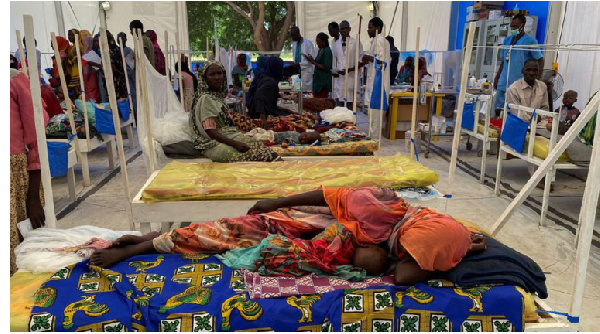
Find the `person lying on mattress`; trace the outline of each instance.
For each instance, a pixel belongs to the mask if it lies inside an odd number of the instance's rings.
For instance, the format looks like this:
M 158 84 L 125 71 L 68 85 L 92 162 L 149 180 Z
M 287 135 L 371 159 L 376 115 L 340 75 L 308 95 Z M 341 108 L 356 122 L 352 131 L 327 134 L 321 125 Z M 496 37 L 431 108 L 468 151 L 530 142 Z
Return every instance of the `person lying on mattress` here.
M 264 161 L 269 162 L 279 159 L 278 155 L 272 150 L 266 147 L 260 142 L 247 137 L 237 131 L 232 122 L 225 100 L 227 93 L 227 86 L 224 74 L 225 70 L 222 64 L 210 60 L 200 69 L 199 78 L 199 87 L 193 99 L 189 122 L 192 129 L 195 149 L 202 151 L 203 155 L 216 162 Z
M 269 251 L 262 253 L 262 271 L 269 274 L 300 274 L 308 272 L 316 272 L 315 267 L 327 274 L 339 274 L 338 265 L 349 265 L 352 259 L 355 267 L 369 270 L 371 274 L 379 274 L 383 269 L 374 270 L 366 268 L 370 263 L 364 260 L 381 252 L 372 246 L 389 244 L 392 255 L 398 258 L 394 274 L 395 283 L 399 285 L 409 285 L 430 279 L 435 271 L 446 271 L 455 267 L 468 252 L 485 250 L 485 239 L 475 234 L 451 217 L 426 208 L 412 207 L 389 188 L 323 188 L 311 192 L 275 199 L 258 201 L 244 216 L 194 224 L 164 234 L 152 233 L 142 236 L 123 236 L 115 241 L 114 247 L 98 251 L 91 256 L 90 263 L 105 268 L 135 255 L 157 252 L 164 253 L 194 253 L 217 254 L 234 249 L 251 247 L 261 245 L 266 237 L 270 245 L 263 247 Z M 355 253 L 353 249 L 367 247 Z M 322 231 L 321 236 L 313 237 Z

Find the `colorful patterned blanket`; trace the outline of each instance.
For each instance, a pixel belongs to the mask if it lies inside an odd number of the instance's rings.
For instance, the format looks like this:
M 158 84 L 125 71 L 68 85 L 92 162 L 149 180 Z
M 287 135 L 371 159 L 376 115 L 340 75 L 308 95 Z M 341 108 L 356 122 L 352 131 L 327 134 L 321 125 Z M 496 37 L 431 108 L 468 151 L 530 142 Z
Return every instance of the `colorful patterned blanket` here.
M 523 296 L 512 286 L 479 287 L 470 289 L 457 288 L 437 282 L 437 287 L 421 284 L 410 287 L 388 286 L 338 290 L 330 292 L 270 299 L 251 299 L 245 291 L 242 274 L 223 265 L 217 258 L 204 255 L 189 256 L 172 254 L 160 255 L 155 254 L 134 257 L 105 270 L 89 265 L 87 261 L 69 266 L 57 272 L 37 291 L 28 326 L 30 331 L 294 331 L 521 331 L 523 327 Z
M 360 141 L 352 141 L 340 143 L 333 143 L 317 146 L 306 146 L 302 145 L 290 146 L 283 148 L 280 146 L 271 146 L 272 149 L 281 156 L 327 156 L 350 155 L 371 155 L 379 149 L 379 142 L 372 140 L 362 140 Z
M 144 190 L 142 196 L 144 202 L 149 203 L 161 201 L 255 199 L 276 198 L 315 190 L 322 186 L 335 187 L 388 187 L 395 188 L 429 186 L 438 182 L 438 176 L 436 172 L 411 159 L 407 156 L 398 154 L 394 156 L 384 157 L 370 157 L 340 160 L 302 161 L 287 161 L 267 163 L 252 162 L 238 163 L 188 163 L 172 162 L 164 167 Z

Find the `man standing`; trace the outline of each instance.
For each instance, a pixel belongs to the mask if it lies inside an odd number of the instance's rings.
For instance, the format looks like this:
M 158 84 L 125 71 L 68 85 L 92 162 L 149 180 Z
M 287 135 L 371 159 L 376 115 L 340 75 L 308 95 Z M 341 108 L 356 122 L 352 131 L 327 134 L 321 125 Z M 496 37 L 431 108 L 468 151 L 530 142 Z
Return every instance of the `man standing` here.
M 365 95 L 364 103 L 369 105 L 372 98 L 380 99 L 380 96 L 372 96 L 373 84 L 375 76 L 375 71 L 372 64 L 368 64 L 374 62 L 376 57 L 379 68 L 381 62 L 385 62 L 389 66 L 391 62 L 389 42 L 382 36 L 383 22 L 379 17 L 374 17 L 369 21 L 367 29 L 368 34 L 371 39 L 369 54 L 362 55 L 362 64 L 368 65 Z M 371 127 L 374 131 L 373 134 L 378 134 L 381 129 L 379 129 L 379 122 L 377 117 L 373 117 Z M 386 96 L 389 96 L 390 84 L 390 80 L 384 80 L 384 89 L 386 93 Z
M 346 108 L 352 109 L 355 70 L 356 54 L 356 47 L 359 47 L 359 56 L 362 52 L 362 43 L 357 43 L 356 38 L 350 37 L 351 28 L 348 21 L 344 20 L 339 24 L 342 43 L 342 57 L 344 60 L 343 67 L 339 73 L 339 81 L 344 88 L 346 84 L 347 79 L 347 91 L 340 90 L 343 92 L 342 98 L 347 98 Z M 346 78 L 345 67 L 345 62 L 348 58 L 348 78 Z
M 37 58 L 38 72 L 41 76 L 42 75 L 41 66 L 41 53 L 37 48 L 37 40 L 35 40 L 35 47 Z M 18 47 L 14 54 L 14 58 L 15 58 L 18 65 L 16 66 L 19 67 L 20 65 L 20 53 Z M 27 57 L 27 49 L 25 39 L 25 37 L 23 37 L 23 49 L 25 57 Z
M 395 47 L 394 41 L 393 37 L 388 35 L 386 38 L 390 45 L 391 62 L 390 67 L 390 84 L 394 86 L 394 81 L 398 73 L 399 53 L 399 51 L 397 47 Z
M 328 26 L 329 35 L 333 38 L 330 44 L 331 51 L 332 49 L 333 59 L 332 73 L 333 79 L 333 92 L 332 96 L 336 102 L 337 106 L 342 106 L 345 95 L 343 91 L 344 87 L 344 82 L 340 80 L 339 71 L 345 69 L 345 57 L 342 46 L 342 39 L 340 33 L 340 28 L 337 22 L 331 22 Z
M 299 28 L 295 26 L 291 28 L 292 48 L 293 64 L 287 67 L 290 69 L 296 74 L 301 74 L 301 78 L 303 87 L 302 91 L 308 91 L 312 89 L 312 82 L 314 66 L 304 55 L 311 55 L 312 57 L 316 57 L 316 53 L 312 42 L 309 40 L 301 36 Z
M 542 52 L 538 49 L 516 50 L 510 50 L 510 55 L 508 48 L 500 49 L 500 56 L 503 60 L 494 79 L 494 87 L 497 91 L 495 109 L 502 109 L 504 105 L 505 97 L 507 90 L 514 82 L 523 77 L 522 70 L 527 59 L 533 58 L 538 61 L 539 70 L 543 69 L 544 61 Z M 513 46 L 517 48 L 521 45 L 533 45 L 538 44 L 537 40 L 533 37 L 524 33 L 524 28 L 527 20 L 523 14 L 517 14 L 512 19 L 510 25 L 510 29 L 511 36 L 505 38 L 504 43 L 505 47 Z

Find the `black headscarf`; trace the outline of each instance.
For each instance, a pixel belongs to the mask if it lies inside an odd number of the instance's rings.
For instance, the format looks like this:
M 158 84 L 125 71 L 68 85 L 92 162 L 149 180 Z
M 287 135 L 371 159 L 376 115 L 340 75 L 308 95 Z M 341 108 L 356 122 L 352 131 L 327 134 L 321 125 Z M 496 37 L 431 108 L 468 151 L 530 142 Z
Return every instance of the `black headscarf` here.
M 282 80 L 283 76 L 283 61 L 281 58 L 277 57 L 268 57 L 267 60 L 264 72 L 263 74 L 269 76 L 273 78 L 278 82 Z

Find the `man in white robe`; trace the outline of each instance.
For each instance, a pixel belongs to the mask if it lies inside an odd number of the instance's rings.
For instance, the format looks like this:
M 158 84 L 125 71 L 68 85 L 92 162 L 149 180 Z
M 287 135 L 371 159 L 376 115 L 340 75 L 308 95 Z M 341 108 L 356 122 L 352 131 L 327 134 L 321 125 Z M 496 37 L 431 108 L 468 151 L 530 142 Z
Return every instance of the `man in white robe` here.
M 299 28 L 295 26 L 291 28 L 292 48 L 292 54 L 294 61 L 290 67 L 294 69 L 296 72 L 301 74 L 302 86 L 302 91 L 308 91 L 312 90 L 312 86 L 314 67 L 312 63 L 308 61 L 305 55 L 311 55 L 314 59 L 317 55 L 313 44 L 310 40 L 301 36 Z

